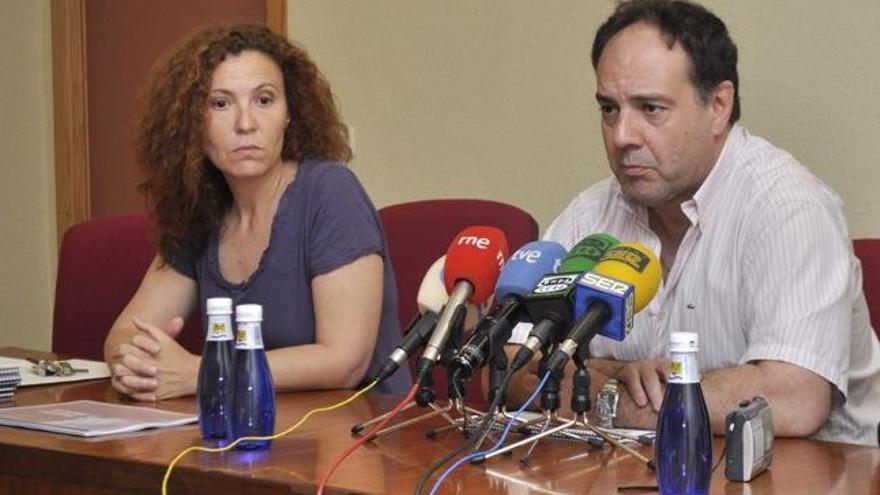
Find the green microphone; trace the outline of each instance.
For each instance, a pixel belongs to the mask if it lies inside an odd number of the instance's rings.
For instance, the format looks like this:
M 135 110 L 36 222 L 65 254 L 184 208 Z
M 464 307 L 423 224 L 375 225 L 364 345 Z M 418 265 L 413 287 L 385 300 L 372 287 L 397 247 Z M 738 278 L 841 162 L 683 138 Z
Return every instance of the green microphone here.
M 605 253 L 620 242 L 617 238 L 608 234 L 592 234 L 584 238 L 570 250 L 567 256 L 563 261 L 558 273 L 583 273 L 593 269 Z
M 534 325 L 528 337 L 511 362 L 510 369 L 517 370 L 526 364 L 537 351 L 551 342 L 561 341 L 565 332 L 573 322 L 573 297 L 577 282 L 583 273 L 592 269 L 607 251 L 620 243 L 614 236 L 599 233 L 586 236 L 572 248 L 564 259 L 557 273 L 545 275 L 538 283 L 532 291 L 524 296 L 523 302 L 527 315 Z

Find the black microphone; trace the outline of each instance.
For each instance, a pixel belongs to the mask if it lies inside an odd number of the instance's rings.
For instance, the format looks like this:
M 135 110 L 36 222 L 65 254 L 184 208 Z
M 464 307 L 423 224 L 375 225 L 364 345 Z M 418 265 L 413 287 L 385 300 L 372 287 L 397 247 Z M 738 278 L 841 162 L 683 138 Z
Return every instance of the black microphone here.
M 395 348 L 380 368 L 374 379 L 379 382 L 383 381 L 393 374 L 401 364 L 405 362 L 412 353 L 423 346 L 430 336 L 437 322 L 439 315 L 448 299 L 442 279 L 442 273 L 445 260 L 445 255 L 437 259 L 429 268 L 422 280 L 417 295 L 417 303 L 420 314 L 416 315 L 409 325 L 400 344 Z
M 543 274 L 555 270 L 567 252 L 559 243 L 548 241 L 536 241 L 525 245 L 512 255 L 501 271 L 495 291 L 495 300 L 501 303 L 493 314 L 483 319 L 477 326 L 466 343 L 453 359 L 451 365 L 462 379 L 468 379 L 496 353 L 500 351 L 511 336 L 514 326 L 525 318 L 522 297 L 532 289 Z
M 431 310 L 416 316 L 410 324 L 401 342 L 392 352 L 380 368 L 375 377 L 376 382 L 381 382 L 391 376 L 398 368 L 401 364 L 405 362 L 412 353 L 422 347 L 431 335 L 437 323 L 439 315 Z
M 584 238 L 571 249 L 560 267 L 560 273 L 546 275 L 539 281 L 534 289 L 523 298 L 523 303 L 530 319 L 535 323 L 528 337 L 515 355 L 510 364 L 510 369 L 513 373 L 526 365 L 539 350 L 547 347 L 549 343 L 561 340 L 560 333 L 572 323 L 573 305 L 572 300 L 577 281 L 583 271 L 593 268 L 604 253 L 619 242 L 615 237 L 605 234 L 592 234 Z

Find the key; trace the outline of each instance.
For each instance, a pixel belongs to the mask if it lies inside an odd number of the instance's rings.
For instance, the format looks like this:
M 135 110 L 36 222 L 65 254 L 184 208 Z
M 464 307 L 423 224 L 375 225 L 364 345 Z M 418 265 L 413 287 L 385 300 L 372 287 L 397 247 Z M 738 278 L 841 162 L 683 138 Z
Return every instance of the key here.
M 70 376 L 76 373 L 84 372 L 82 373 L 88 372 L 88 369 L 84 369 L 74 368 L 69 362 L 65 361 L 60 361 L 56 363 L 58 364 L 60 371 L 61 376 Z
M 88 369 L 73 368 L 72 364 L 67 361 L 44 360 L 40 360 L 32 358 L 26 358 L 26 360 L 34 364 L 32 367 L 33 372 L 41 376 L 70 376 L 76 373 L 88 373 Z
M 58 366 L 54 361 L 48 360 L 39 360 L 31 358 L 25 358 L 30 362 L 35 363 L 32 367 L 32 371 L 36 374 L 43 376 L 51 376 L 57 374 L 60 370 Z

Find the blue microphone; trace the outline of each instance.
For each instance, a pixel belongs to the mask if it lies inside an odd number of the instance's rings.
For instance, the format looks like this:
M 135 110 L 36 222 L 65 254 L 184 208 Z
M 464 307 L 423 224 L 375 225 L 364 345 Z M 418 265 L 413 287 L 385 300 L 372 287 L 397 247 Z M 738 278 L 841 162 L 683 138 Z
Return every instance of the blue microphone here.
M 496 311 L 479 322 L 476 328 L 466 343 L 452 361 L 451 365 L 462 378 L 467 379 L 488 361 L 511 337 L 513 327 L 525 317 L 521 297 L 530 292 L 536 284 L 545 274 L 557 270 L 567 251 L 559 244 L 551 241 L 536 241 L 527 244 L 515 252 L 504 266 L 499 276 L 494 293 L 497 306 Z
M 499 276 L 494 293 L 495 301 L 501 306 L 512 297 L 517 300 L 532 290 L 543 275 L 557 271 L 567 253 L 562 245 L 553 241 L 535 241 L 525 245 L 516 251 L 508 260 Z
M 593 269 L 603 255 L 620 242 L 610 234 L 598 233 L 586 236 L 574 246 L 563 260 L 558 273 L 547 275 L 539 280 L 534 289 L 523 297 L 524 310 L 534 325 L 527 338 L 510 363 L 510 369 L 515 371 L 526 365 L 538 350 L 546 348 L 550 343 L 561 340 L 560 332 L 571 325 L 573 305 L 572 300 L 577 281 L 583 272 Z

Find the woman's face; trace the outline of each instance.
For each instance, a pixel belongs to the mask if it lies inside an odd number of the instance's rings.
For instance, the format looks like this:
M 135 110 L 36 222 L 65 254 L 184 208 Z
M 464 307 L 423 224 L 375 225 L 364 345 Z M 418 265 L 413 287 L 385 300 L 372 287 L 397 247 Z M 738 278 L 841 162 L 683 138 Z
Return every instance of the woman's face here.
M 278 65 L 269 57 L 261 52 L 249 50 L 236 55 L 229 55 L 218 65 L 213 73 L 205 116 L 205 153 L 228 180 L 259 177 L 280 164 L 285 130 L 289 120 L 282 73 Z

